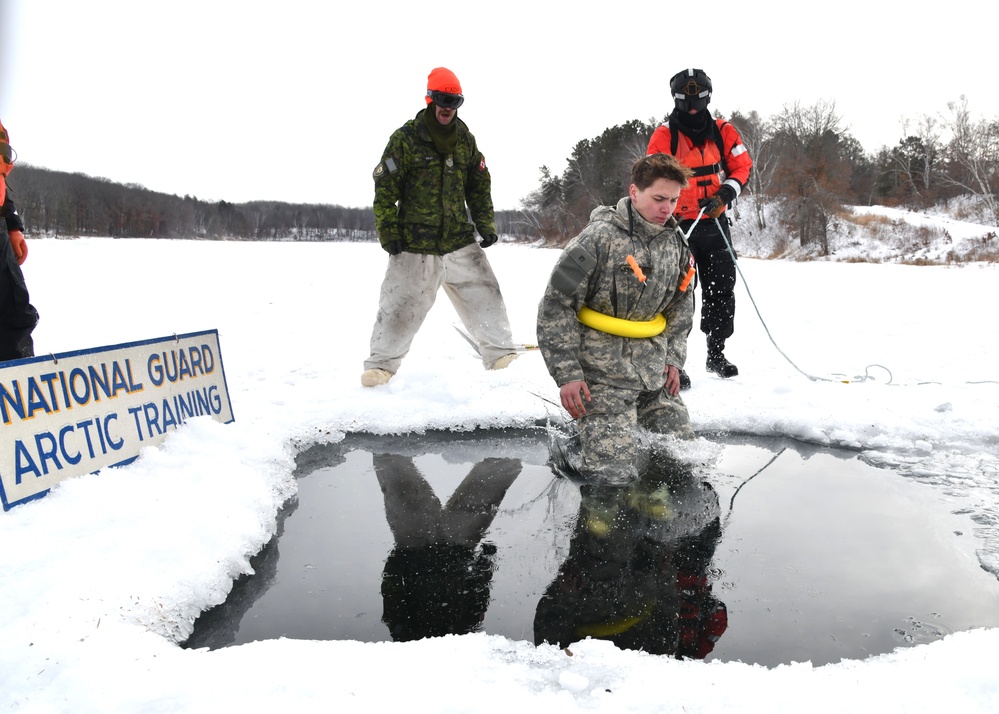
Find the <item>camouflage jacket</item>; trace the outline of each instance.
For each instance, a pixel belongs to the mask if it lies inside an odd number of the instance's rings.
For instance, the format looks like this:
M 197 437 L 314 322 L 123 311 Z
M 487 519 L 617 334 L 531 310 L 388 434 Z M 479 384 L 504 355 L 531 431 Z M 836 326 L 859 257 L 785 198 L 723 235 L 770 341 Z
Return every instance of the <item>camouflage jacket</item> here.
M 496 233 L 491 195 L 491 178 L 483 156 L 478 150 L 475 139 L 465 123 L 455 116 L 458 126 L 457 144 L 452 155 L 443 156 L 438 152 L 424 123 L 423 111 L 393 133 L 373 174 L 375 182 L 374 215 L 380 242 L 384 246 L 399 240 L 406 252 L 441 255 L 457 250 L 475 242 L 475 229 L 483 236 Z
M 691 259 L 688 247 L 673 217 L 664 227 L 647 222 L 632 208 L 630 198 L 622 198 L 615 207 L 601 206 L 592 211 L 588 225 L 566 247 L 553 270 L 538 310 L 537 339 L 548 369 L 558 385 L 579 380 L 636 390 L 658 391 L 665 383 L 664 370 L 668 364 L 682 369 L 686 356 L 687 336 L 693 322 L 693 287 L 681 292 L 678 287 L 688 271 Z M 577 313 L 583 305 L 607 315 L 633 321 L 648 321 L 663 313 L 668 324 L 664 332 L 652 338 L 626 338 L 595 330 L 578 322 Z M 625 258 L 632 254 L 648 280 L 641 283 Z

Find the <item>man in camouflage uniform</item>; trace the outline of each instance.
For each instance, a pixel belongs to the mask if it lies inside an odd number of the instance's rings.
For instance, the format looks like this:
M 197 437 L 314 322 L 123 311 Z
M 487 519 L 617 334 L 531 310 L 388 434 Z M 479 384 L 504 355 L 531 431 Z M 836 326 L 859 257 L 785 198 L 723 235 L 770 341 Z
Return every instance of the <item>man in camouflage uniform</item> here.
M 374 214 L 381 247 L 390 255 L 382 285 L 379 306 L 371 338 L 370 351 L 361 380 L 366 387 L 384 384 L 396 373 L 442 286 L 468 331 L 477 343 L 485 369 L 504 369 L 516 356 L 502 293 L 483 249 L 497 241 L 489 171 L 471 132 L 455 111 L 464 102 L 458 78 L 447 68 L 435 68 L 429 75 L 425 109 L 393 133 L 373 174 L 375 182 Z M 481 244 L 476 242 L 475 231 L 481 236 Z
M 623 484 L 637 478 L 636 426 L 685 438 L 693 437 L 686 408 L 679 394 L 679 371 L 685 363 L 687 335 L 693 320 L 693 294 L 689 287 L 693 260 L 672 213 L 691 172 L 669 155 L 658 154 L 644 157 L 634 164 L 629 195 L 615 205 L 594 208 L 588 225 L 567 246 L 553 270 L 539 308 L 537 326 L 539 346 L 551 375 L 560 387 L 561 404 L 579 424 L 584 472 L 610 484 Z M 585 307 L 608 319 L 617 334 L 586 326 L 581 309 Z M 653 329 L 648 326 L 665 316 L 666 328 L 653 336 L 621 336 Z

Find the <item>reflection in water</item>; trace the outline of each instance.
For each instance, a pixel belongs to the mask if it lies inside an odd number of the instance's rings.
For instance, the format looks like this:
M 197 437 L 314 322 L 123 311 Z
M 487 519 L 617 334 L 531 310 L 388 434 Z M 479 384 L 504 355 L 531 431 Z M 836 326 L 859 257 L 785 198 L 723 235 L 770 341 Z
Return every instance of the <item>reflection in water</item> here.
M 299 494 L 278 513 L 278 535 L 250 561 L 255 574 L 237 579 L 225 603 L 200 615 L 186 646 L 216 648 L 275 638 L 380 642 L 472 631 L 564 646 L 588 636 L 671 656 L 775 665 L 797 661 L 817 665 L 889 652 L 897 647 L 937 640 L 949 632 L 999 625 L 999 582 L 977 565 L 974 520 L 952 500 L 890 472 L 875 470 L 850 454 L 773 440 L 725 442 L 680 465 L 649 446 L 638 469 L 645 477 L 631 488 L 601 489 L 583 481 L 572 467 L 579 452 L 570 435 L 535 429 L 393 435 L 350 434 L 340 442 L 314 445 L 298 456 Z
M 443 507 L 428 482 L 418 470 L 410 455 L 373 454 L 374 469 L 385 501 L 385 514 L 396 544 L 385 563 L 381 588 L 384 609 L 382 619 L 396 642 L 450 634 L 466 634 L 480 629 L 488 603 L 496 550 L 493 543 L 480 543 L 507 491 L 523 468 L 518 459 L 488 458 L 474 465 Z
M 713 595 L 708 570 L 721 533 L 719 499 L 710 484 L 695 477 L 690 467 L 661 453 L 652 453 L 638 483 L 622 487 L 583 483 L 580 488 L 582 497 L 568 556 L 537 605 L 534 624 L 535 644 L 546 642 L 564 647 L 587 637 L 607 639 L 619 647 L 685 658 L 705 659 L 727 627 L 727 608 Z M 556 466 L 565 472 L 569 462 L 563 458 Z M 554 449 L 552 459 L 560 461 L 559 451 Z

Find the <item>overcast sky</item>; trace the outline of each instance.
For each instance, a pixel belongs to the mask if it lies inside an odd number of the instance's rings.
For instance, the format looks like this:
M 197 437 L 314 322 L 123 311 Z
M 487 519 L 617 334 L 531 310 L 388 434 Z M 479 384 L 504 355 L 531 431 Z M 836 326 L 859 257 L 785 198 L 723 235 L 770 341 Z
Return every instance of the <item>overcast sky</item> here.
M 993 86 L 993 20 L 967 6 L 959 12 L 851 1 L 816 6 L 789 4 L 783 0 L 666 4 L 525 1 L 431 4 L 392 0 L 320 3 L 316 0 L 175 0 L 153 3 L 125 0 L 0 0 L 0 115 L 21 161 L 57 170 L 78 172 L 179 195 L 236 202 L 259 199 L 366 206 L 373 196 L 371 173 L 391 133 L 423 107 L 427 73 L 435 66 L 447 66 L 459 76 L 467 100 L 458 114 L 469 124 L 492 170 L 495 207 L 511 210 L 536 186 L 542 164 L 560 174 L 575 143 L 632 119 L 661 119 L 671 108 L 667 80 L 687 66 L 704 68 L 715 83 L 711 108 L 726 115 L 737 109 L 772 116 L 787 105 L 834 101 L 845 125 L 870 153 L 902 139 L 900 119 L 947 113 L 947 103 L 966 95 L 974 116 L 999 116 L 999 96 Z

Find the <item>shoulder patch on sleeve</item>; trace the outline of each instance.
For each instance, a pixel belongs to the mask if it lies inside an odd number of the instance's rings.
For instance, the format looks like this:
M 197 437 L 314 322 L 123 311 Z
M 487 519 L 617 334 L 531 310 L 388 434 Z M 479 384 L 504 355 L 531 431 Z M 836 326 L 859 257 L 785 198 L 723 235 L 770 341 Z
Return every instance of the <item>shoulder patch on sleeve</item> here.
M 551 283 L 553 287 L 563 294 L 572 295 L 580 284 L 591 274 L 597 263 L 596 259 L 584 248 L 577 244 L 567 248 L 559 260 L 551 276 Z
M 486 171 L 487 168 L 486 163 L 485 156 L 480 154 L 480 160 L 478 168 L 480 172 Z
M 377 180 L 387 172 L 391 173 L 396 171 L 398 167 L 392 158 L 390 157 L 376 166 L 373 172 L 373 178 Z

